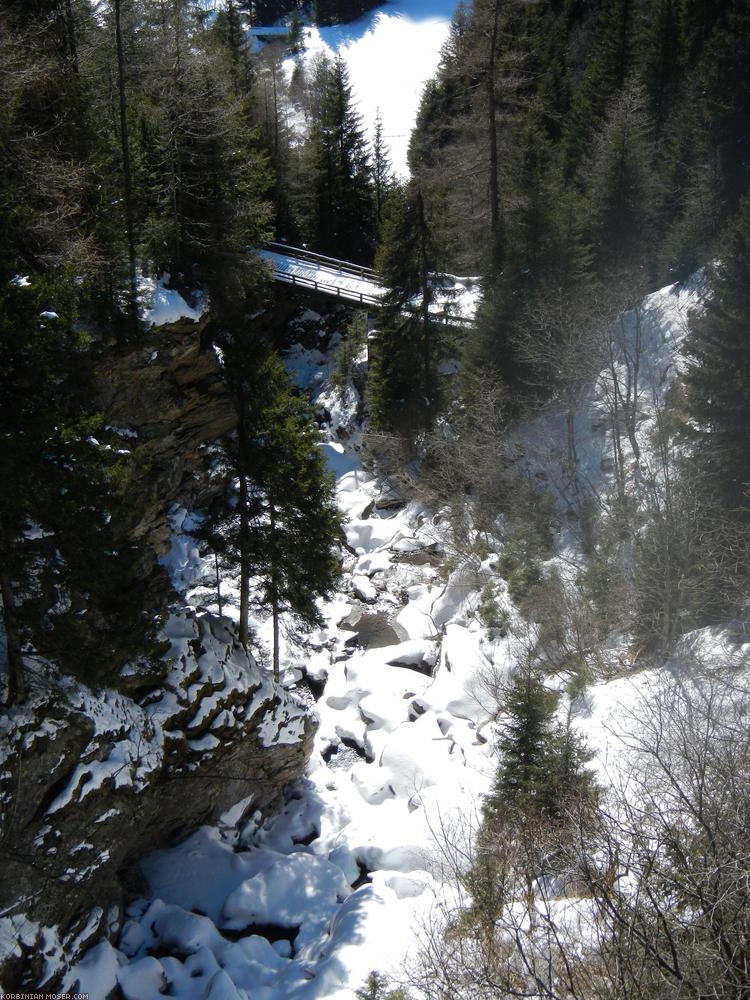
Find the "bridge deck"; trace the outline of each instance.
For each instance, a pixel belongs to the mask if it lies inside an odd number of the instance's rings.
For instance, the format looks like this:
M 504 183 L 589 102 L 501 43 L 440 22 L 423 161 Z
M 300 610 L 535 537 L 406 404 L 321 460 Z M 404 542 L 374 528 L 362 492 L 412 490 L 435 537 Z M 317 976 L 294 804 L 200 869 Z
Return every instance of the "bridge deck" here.
M 368 268 L 289 246 L 285 244 L 270 243 L 256 253 L 273 266 L 276 280 L 316 291 L 326 295 L 365 306 L 379 307 L 386 290 L 378 281 L 374 271 Z M 473 322 L 479 293 L 478 279 L 442 276 L 435 283 L 430 310 L 433 319 L 439 322 L 461 326 Z M 413 307 L 418 309 L 418 299 Z
M 258 250 L 259 256 L 273 265 L 277 280 L 311 289 L 330 296 L 367 305 L 379 305 L 384 291 L 371 269 L 315 254 L 281 244 L 268 244 L 266 249 Z

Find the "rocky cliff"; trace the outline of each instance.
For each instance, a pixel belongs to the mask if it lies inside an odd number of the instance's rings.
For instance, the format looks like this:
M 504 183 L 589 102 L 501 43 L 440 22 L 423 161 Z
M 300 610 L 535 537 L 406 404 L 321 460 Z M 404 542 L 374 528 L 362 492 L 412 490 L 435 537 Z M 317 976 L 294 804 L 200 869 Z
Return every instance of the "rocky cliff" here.
M 70 963 L 98 938 L 117 936 L 126 900 L 144 889 L 138 862 L 146 853 L 183 837 L 200 824 L 222 820 L 232 826 L 251 814 L 267 815 L 282 800 L 285 790 L 303 774 L 312 748 L 313 719 L 273 683 L 235 639 L 232 623 L 200 611 L 174 607 L 164 612 L 160 637 L 164 656 L 144 674 L 139 666 L 126 667 L 114 689 L 94 691 L 37 658 L 26 662 L 31 694 L 26 704 L 0 717 L 0 984 L 5 988 L 54 989 Z M 147 501 L 135 531 L 148 542 L 144 577 L 163 578 L 150 592 L 170 594 L 158 561 L 170 548 L 169 508 L 201 506 L 215 489 L 207 475 L 209 443 L 233 428 L 235 420 L 215 353 L 200 347 L 204 323 L 180 322 L 152 331 L 147 343 L 126 353 L 103 357 L 98 372 L 100 406 L 108 423 L 129 439 L 128 446 L 146 456 L 139 486 Z
M 77 682 L 36 675 L 30 702 L 0 719 L 0 802 L 3 822 L 0 902 L 0 981 L 4 986 L 53 987 L 68 963 L 98 936 L 117 934 L 124 901 L 141 888 L 138 859 L 151 850 L 180 838 L 202 823 L 216 822 L 228 809 L 232 825 L 256 811 L 264 816 L 281 801 L 285 788 L 303 774 L 312 746 L 313 722 L 303 707 L 289 700 L 236 642 L 230 622 L 190 610 L 171 614 L 162 631 L 169 644 L 166 679 L 138 702 L 119 692 L 106 690 L 96 694 Z
M 108 422 L 132 435 L 133 447 L 142 454 L 142 498 L 146 503 L 136 533 L 147 538 L 155 557 L 168 551 L 170 534 L 166 513 L 174 502 L 189 508 L 202 505 L 212 494 L 206 473 L 208 444 L 235 427 L 236 419 L 216 355 L 210 348 L 201 347 L 209 321 L 208 314 L 198 322 L 183 320 L 154 329 L 140 346 L 122 354 L 104 355 L 97 372 L 97 405 L 106 415 Z

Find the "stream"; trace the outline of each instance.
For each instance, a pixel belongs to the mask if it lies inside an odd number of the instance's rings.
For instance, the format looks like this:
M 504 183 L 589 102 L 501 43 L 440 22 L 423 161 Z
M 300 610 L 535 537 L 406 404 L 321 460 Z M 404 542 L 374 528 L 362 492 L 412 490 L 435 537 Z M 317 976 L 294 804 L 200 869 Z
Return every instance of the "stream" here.
M 476 810 L 493 774 L 492 751 L 482 731 L 490 719 L 481 680 L 488 666 L 503 670 L 511 651 L 488 640 L 476 617 L 482 567 L 460 563 L 448 574 L 434 555 L 446 545 L 444 523 L 417 500 L 394 506 L 360 464 L 361 428 L 356 422 L 359 401 L 351 383 L 341 393 L 328 382 L 333 361 L 325 352 L 297 347 L 286 355 L 287 368 L 331 416 L 323 442 L 344 516 L 347 544 L 340 591 L 322 607 L 325 624 L 304 641 L 287 634 L 281 649 L 282 682 L 315 710 L 319 723 L 308 772 L 281 812 L 263 824 L 253 815 L 237 823 L 238 810 L 214 827 L 202 827 L 177 846 L 148 856 L 141 864 L 150 892 L 130 905 L 116 950 L 107 942 L 95 947 L 71 973 L 92 996 L 107 996 L 114 975 L 125 1000 L 157 1000 L 165 995 L 192 1000 L 353 1000 L 373 970 L 398 979 L 419 953 L 419 929 L 451 895 L 433 832 L 446 824 L 458 829 Z M 188 546 L 192 562 L 179 568 L 182 580 L 193 580 L 186 601 L 208 603 L 214 565 Z M 251 623 L 260 651 L 270 649 L 271 622 L 260 615 Z M 224 614 L 236 618 L 237 580 L 223 580 Z

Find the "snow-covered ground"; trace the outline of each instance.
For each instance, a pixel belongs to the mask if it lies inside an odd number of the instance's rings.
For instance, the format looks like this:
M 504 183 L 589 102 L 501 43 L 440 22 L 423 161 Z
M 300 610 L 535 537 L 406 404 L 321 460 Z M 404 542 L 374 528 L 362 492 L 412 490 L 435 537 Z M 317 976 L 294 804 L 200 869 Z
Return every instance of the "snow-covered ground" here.
M 327 382 L 327 358 L 319 352 L 299 348 L 288 361 L 332 412 L 332 431 L 325 445 L 347 521 L 346 588 L 322 608 L 326 621 L 306 648 L 287 641 L 283 659 L 287 682 L 306 676 L 326 684 L 316 707 L 320 722 L 308 778 L 282 814 L 265 827 L 200 829 L 179 847 L 149 857 L 143 865 L 152 895 L 132 906 L 118 946 L 102 942 L 67 976 L 64 985 L 104 997 L 116 979 L 125 997 L 142 1000 L 163 995 L 165 984 L 176 997 L 331 998 L 350 998 L 372 970 L 398 972 L 408 951 L 413 928 L 434 899 L 433 830 L 464 810 L 486 790 L 493 771 L 491 748 L 482 732 L 489 719 L 480 677 L 491 665 L 506 669 L 508 644 L 487 642 L 474 615 L 479 568 L 461 567 L 447 577 L 426 557 L 440 549 L 440 526 L 416 503 L 376 510 L 380 489 L 361 467 L 355 445 L 343 446 L 336 431 L 348 423 L 351 399 L 334 395 Z M 170 559 L 175 580 L 199 585 L 188 599 L 211 603 L 204 586 L 204 568 L 190 539 L 177 535 Z M 260 643 L 269 641 L 267 621 L 254 621 Z M 232 614 L 232 580 L 223 588 Z
M 177 290 L 169 288 L 170 276 L 166 271 L 158 280 L 141 275 L 138 280 L 139 313 L 141 319 L 147 327 L 158 326 L 175 322 L 181 318 L 185 318 L 197 321 L 209 307 L 206 298 L 201 299 L 195 307 L 190 306 Z
M 321 51 L 332 58 L 338 51 L 344 59 L 349 73 L 354 99 L 368 135 L 372 140 L 376 117 L 379 111 L 383 125 L 383 136 L 389 146 L 392 168 L 397 175 L 408 178 L 407 151 L 424 85 L 437 69 L 441 50 L 448 37 L 450 25 L 456 6 L 455 0 L 392 0 L 353 23 L 326 28 L 306 27 L 304 31 L 307 61 Z M 285 66 L 290 77 L 295 60 L 290 59 Z
M 322 608 L 326 623 L 303 645 L 288 637 L 281 652 L 285 683 L 320 690 L 315 710 L 320 722 L 308 775 L 282 813 L 263 826 L 255 818 L 238 829 L 231 824 L 198 830 L 178 847 L 155 854 L 143 863 L 151 894 L 132 905 L 119 943 L 99 943 L 64 981 L 93 996 L 105 996 L 116 980 L 127 1000 L 163 997 L 270 1000 L 351 1000 L 371 970 L 399 975 L 415 946 L 418 929 L 445 888 L 439 874 L 440 832 L 474 813 L 493 776 L 493 703 L 487 679 L 505 676 L 529 638 L 497 573 L 498 557 L 445 559 L 449 536 L 439 512 L 380 487 L 360 466 L 356 392 L 350 384 L 343 393 L 330 387 L 331 357 L 322 351 L 298 346 L 287 356 L 287 366 L 330 414 L 325 447 L 346 521 L 347 553 L 342 591 Z M 597 754 L 594 764 L 604 783 L 621 780 L 627 749 L 621 738 L 624 721 L 637 719 L 642 700 L 681 669 L 679 655 L 665 668 L 592 684 L 574 706 L 575 722 Z M 642 461 L 648 460 L 647 426 L 672 374 L 688 311 L 700 301 L 697 283 L 662 290 L 644 302 L 641 372 L 643 394 Z M 518 431 L 530 461 L 544 468 L 549 480 L 564 479 L 564 415 L 547 414 Z M 602 462 L 611 445 L 595 417 L 605 389 L 598 381 L 584 401 L 575 439 L 588 476 L 604 492 L 609 474 Z M 211 578 L 193 546 L 177 533 L 170 562 L 174 577 L 187 588 L 189 601 L 212 607 Z M 492 578 L 512 621 L 506 637 L 492 640 L 476 614 L 483 585 Z M 706 632 L 688 638 L 686 647 L 726 645 L 726 636 Z M 270 646 L 270 623 L 260 614 L 253 623 L 260 648 Z M 223 584 L 230 615 L 236 594 L 231 579 Z M 739 664 L 747 659 L 750 645 L 731 652 Z M 569 543 L 561 531 L 559 549 Z

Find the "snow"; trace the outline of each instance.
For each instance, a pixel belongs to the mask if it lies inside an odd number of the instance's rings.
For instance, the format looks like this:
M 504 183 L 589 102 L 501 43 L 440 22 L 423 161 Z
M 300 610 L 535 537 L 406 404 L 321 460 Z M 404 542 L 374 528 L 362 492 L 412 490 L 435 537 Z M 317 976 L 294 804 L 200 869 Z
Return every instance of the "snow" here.
M 290 247 L 288 252 L 264 249 L 256 251 L 259 257 L 271 265 L 278 280 L 313 288 L 340 299 L 376 307 L 386 291 L 371 273 L 365 270 L 357 275 L 355 267 L 344 263 L 339 267 L 336 263 Z M 475 315 L 481 292 L 479 279 L 443 275 L 433 290 L 433 300 L 430 305 L 430 313 L 442 320 L 463 323 L 471 322 Z M 413 306 L 419 308 L 420 297 L 414 297 Z M 454 360 L 449 370 L 456 371 L 456 365 Z
M 318 261 L 303 259 L 297 256 L 268 250 L 259 250 L 257 255 L 272 265 L 278 277 L 282 280 L 318 289 L 337 297 L 356 302 L 373 304 L 378 302 L 383 293 L 382 287 L 365 272 L 361 276 L 344 269 Z
M 164 325 L 186 318 L 197 322 L 208 307 L 208 302 L 203 298 L 196 307 L 191 307 L 177 290 L 169 288 L 170 275 L 165 271 L 158 280 L 142 275 L 138 280 L 138 294 L 140 317 L 147 327 Z
M 328 383 L 329 359 L 320 351 L 298 347 L 286 358 L 299 383 L 342 419 L 331 419 L 324 447 L 335 480 L 349 547 L 342 590 L 321 607 L 325 622 L 303 647 L 288 636 L 282 647 L 282 672 L 289 678 L 307 676 L 325 685 L 314 709 L 319 723 L 307 775 L 281 812 L 264 823 L 251 815 L 252 796 L 227 813 L 218 827 L 203 827 L 177 846 L 151 855 L 141 865 L 151 892 L 131 906 L 119 943 L 99 945 L 78 967 L 92 995 L 106 995 L 117 981 L 125 997 L 236 997 L 257 1000 L 352 1000 L 371 970 L 399 975 L 424 915 L 444 891 L 434 833 L 477 813 L 496 769 L 491 738 L 497 711 L 486 676 L 502 679 L 523 654 L 536 626 L 523 624 L 503 588 L 499 599 L 512 620 L 508 635 L 492 640 L 478 618 L 477 606 L 487 580 L 497 581 L 497 553 L 481 561 L 455 555 L 449 572 L 403 561 L 415 552 L 441 550 L 444 540 L 433 511 L 417 500 L 385 512 L 374 505 L 380 489 L 360 464 L 358 429 L 344 422 L 346 389 L 337 395 Z M 573 722 L 597 755 L 593 765 L 603 786 L 626 784 L 630 763 L 622 726 L 637 722 L 643 706 L 684 671 L 689 658 L 713 652 L 717 663 L 746 664 L 750 649 L 719 629 L 686 636 L 672 664 L 593 683 L 574 706 Z M 643 427 L 654 421 L 654 405 L 674 372 L 674 350 L 684 333 L 686 313 L 698 302 L 698 282 L 657 292 L 644 303 Z M 551 482 L 563 479 L 565 428 L 559 412 L 550 411 L 517 431 L 531 475 L 544 468 Z M 576 423 L 577 445 L 587 475 L 603 492 L 608 484 L 600 462 L 608 441 L 590 426 L 598 404 L 595 384 L 582 404 L 584 416 Z M 173 546 L 166 565 L 190 593 L 209 570 L 183 533 L 189 514 L 172 513 Z M 300 737 L 301 721 L 268 715 L 268 741 Z M 177 616 L 166 631 L 177 649 L 187 644 L 192 626 Z M 258 644 L 269 647 L 269 620 L 261 615 L 254 622 Z M 237 589 L 230 580 L 222 583 L 231 617 Z M 623 651 L 612 646 L 613 662 Z
M 450 23 L 456 7 L 455 0 L 395 0 L 352 23 L 340 26 L 305 29 L 305 60 L 309 61 L 320 51 L 332 58 L 338 51 L 346 63 L 355 101 L 367 132 L 372 142 L 376 117 L 379 111 L 383 125 L 383 136 L 390 149 L 390 157 L 394 173 L 407 179 L 409 174 L 407 160 L 408 144 L 425 84 L 437 69 L 441 50 L 448 38 Z M 291 76 L 295 60 L 290 59 L 285 62 L 286 73 Z
M 433 569 L 404 567 L 396 560 L 434 544 L 436 530 L 418 502 L 382 512 L 372 508 L 379 487 L 360 466 L 357 431 L 340 441 L 334 423 L 324 446 L 343 510 L 351 513 L 345 531 L 353 550 L 350 594 L 345 588 L 322 608 L 326 624 L 310 638 L 315 647 L 304 652 L 288 639 L 282 649 L 282 671 L 313 676 L 326 684 L 315 711 L 320 719 L 307 778 L 283 812 L 259 829 L 256 819 L 244 820 L 252 805 L 247 799 L 216 828 L 204 827 L 175 848 L 152 855 L 141 865 L 151 891 L 148 899 L 134 905 L 114 953 L 103 948 L 96 961 L 103 980 L 96 995 L 105 995 L 115 978 L 125 996 L 156 997 L 165 990 L 180 998 L 225 994 L 273 1000 L 292 998 L 350 1000 L 372 969 L 399 969 L 411 941 L 411 931 L 436 891 L 430 861 L 431 831 L 442 816 L 460 812 L 487 789 L 493 772 L 492 749 L 478 733 L 490 716 L 469 690 L 487 664 L 477 635 L 468 625 L 450 635 L 450 658 L 439 653 L 440 629 L 476 590 L 476 570 L 456 569 L 447 582 L 414 584 L 402 606 L 404 571 L 432 575 Z M 190 591 L 210 569 L 184 531 L 194 523 L 186 511 L 171 512 L 172 549 L 164 561 L 176 582 Z M 336 412 L 339 403 L 328 382 L 328 360 L 318 351 L 296 349 L 286 360 L 298 379 Z M 269 710 L 259 732 L 261 740 L 277 743 L 302 737 L 301 717 L 282 717 Z M 164 629 L 177 654 L 193 636 L 191 621 L 176 615 Z M 361 646 L 345 645 L 354 633 L 339 627 L 343 619 L 355 621 L 354 629 L 365 629 Z M 254 621 L 258 642 L 269 643 L 268 621 Z M 369 627 L 389 629 L 386 644 L 367 637 Z M 222 585 L 230 616 L 235 593 L 231 579 Z M 281 939 L 270 943 L 257 934 L 271 924 Z M 209 656 L 200 659 L 205 678 L 210 676 Z M 359 886 L 361 871 L 369 871 L 371 881 Z M 201 746 L 213 739 L 213 730 L 201 737 Z M 70 786 L 61 792 L 62 800 L 74 793 Z M 403 615 L 411 627 L 398 625 Z

